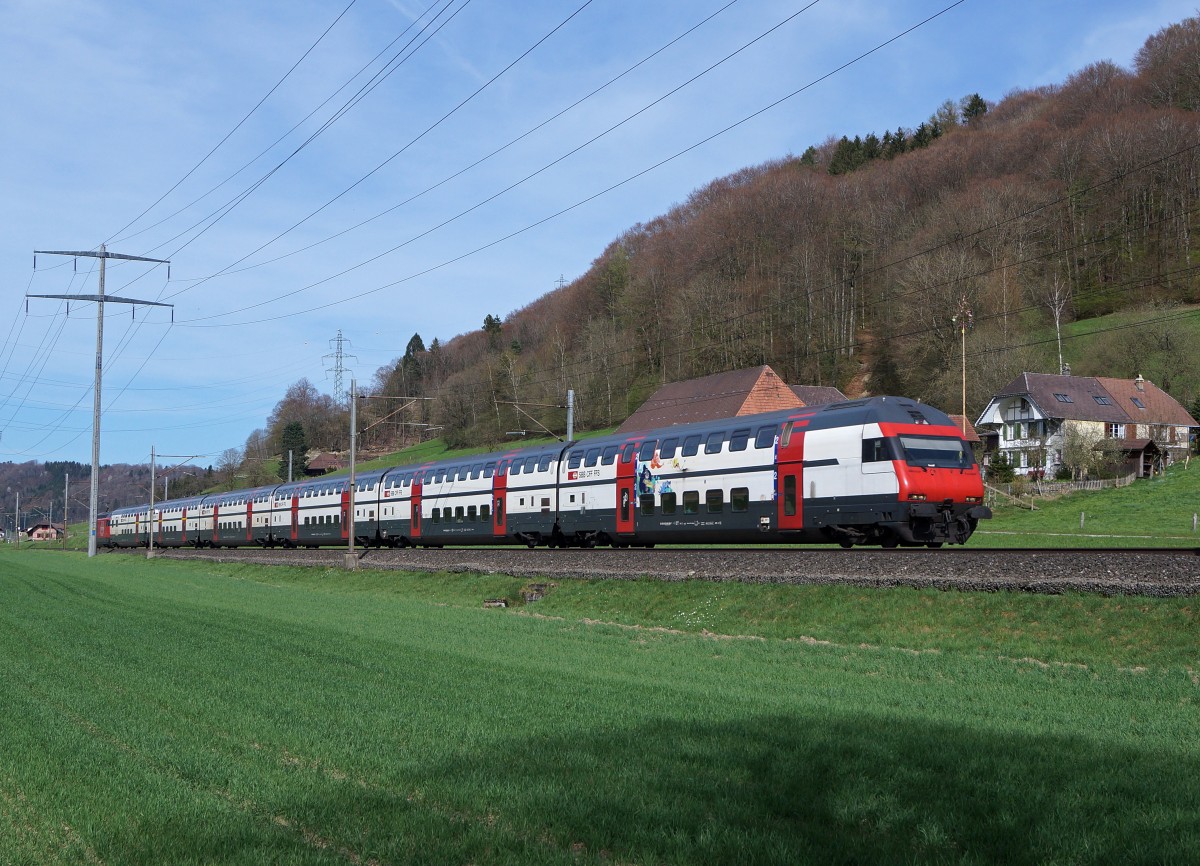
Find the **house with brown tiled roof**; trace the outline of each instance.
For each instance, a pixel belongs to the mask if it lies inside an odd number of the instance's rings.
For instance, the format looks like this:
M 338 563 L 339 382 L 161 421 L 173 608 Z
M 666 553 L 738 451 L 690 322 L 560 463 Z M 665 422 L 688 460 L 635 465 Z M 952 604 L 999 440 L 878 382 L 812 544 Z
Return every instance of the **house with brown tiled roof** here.
M 802 405 L 808 407 L 843 402 L 849 399 L 838 388 L 829 386 L 790 385 L 791 390 L 802 400 Z
M 323 452 L 308 461 L 305 472 L 307 476 L 318 476 L 344 468 L 345 464 L 340 456 L 329 452 Z
M 1024 372 L 994 395 L 976 422 L 989 453 L 1003 453 L 1018 474 L 1055 473 L 1064 464 L 1063 453 L 1069 435 L 1098 444 L 1110 439 L 1140 477 L 1148 473 L 1156 463 L 1166 464 L 1187 454 L 1198 422 L 1172 396 L 1140 376 L 1131 380 L 1108 377 L 1082 377 Z
M 662 386 L 617 429 L 618 433 L 635 432 L 681 424 L 801 407 L 805 404 L 772 368 L 763 366 L 715 374 Z
M 618 428 L 618 432 L 634 432 L 700 421 L 705 421 L 845 401 L 847 397 L 837 388 L 825 386 L 788 385 L 770 366 L 763 365 L 664 385 Z

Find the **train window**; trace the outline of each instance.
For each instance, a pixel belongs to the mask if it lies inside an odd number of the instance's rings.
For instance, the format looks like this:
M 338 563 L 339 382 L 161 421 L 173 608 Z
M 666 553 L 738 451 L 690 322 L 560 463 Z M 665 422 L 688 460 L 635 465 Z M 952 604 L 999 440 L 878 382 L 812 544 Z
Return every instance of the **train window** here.
M 484 466 L 483 473 L 483 478 L 492 478 L 495 472 L 496 463 L 489 463 Z
M 661 460 L 666 461 L 674 458 L 679 442 L 678 437 L 674 437 L 663 440 L 659 450 L 659 456 Z
M 676 494 L 673 492 L 665 492 L 661 494 L 661 506 L 663 514 L 673 514 L 676 510 Z
M 584 451 L 574 451 L 569 454 L 567 466 L 568 469 L 577 469 L 580 465 L 583 458 Z
M 699 511 L 699 495 L 698 491 L 685 491 L 683 494 L 683 514 L 697 514 Z
M 731 433 L 729 451 L 742 451 L 747 449 L 747 445 L 751 431 L 748 427 L 741 429 L 735 430 Z
M 732 512 L 747 512 L 749 503 L 749 490 L 745 487 L 740 487 L 731 489 L 730 501 L 731 505 Z
M 440 523 L 440 509 L 434 507 L 431 512 L 431 516 L 434 523 Z
M 474 504 L 467 507 L 467 519 L 471 522 L 475 522 L 477 518 L 477 508 Z
M 862 440 L 862 463 L 869 463 L 890 461 L 894 459 L 891 440 L 884 438 L 872 438 Z
M 657 446 L 657 440 L 646 440 L 639 449 L 638 458 L 641 462 L 648 462 L 652 460 Z
M 718 513 L 722 512 L 724 503 L 723 490 L 717 489 L 709 489 L 706 493 L 706 508 L 709 513 Z
M 543 497 L 541 500 L 541 509 L 542 513 L 550 513 L 550 497 Z
M 544 472 L 549 470 L 551 459 L 549 455 L 543 455 L 540 459 L 537 465 L 538 471 Z
M 500 461 L 497 465 L 496 474 L 505 475 L 509 465 L 509 461 L 506 459 Z
M 490 518 L 490 507 L 487 503 L 480 506 L 479 514 L 481 522 L 488 522 Z M 501 500 L 497 500 L 498 503 Z
M 794 423 L 790 421 L 784 424 L 780 440 L 780 446 L 785 448 L 789 446 Z
M 620 460 L 622 463 L 626 463 L 632 460 L 635 451 L 637 447 L 637 443 L 632 443 L 632 442 L 622 446 Z
M 654 512 L 655 499 L 654 494 L 643 494 L 639 497 L 640 503 L 640 510 L 643 515 L 652 515 Z
M 476 464 L 471 467 L 470 473 L 470 477 L 472 480 L 480 478 L 483 470 L 483 464 Z
M 686 457 L 695 456 L 698 451 L 701 439 L 700 435 L 692 435 L 685 438 L 682 447 L 682 456 Z
M 585 463 L 585 467 L 592 467 L 596 466 L 599 460 L 601 450 L 598 446 L 587 450 L 586 454 Z
M 721 452 L 722 445 L 724 441 L 724 431 L 720 431 L 709 434 L 705 442 L 704 450 L 706 454 L 717 454 Z
M 615 462 L 615 458 L 618 450 L 617 446 L 608 446 L 603 449 L 601 460 L 601 465 L 611 465 Z
M 455 522 L 462 523 L 464 518 L 464 506 L 456 506 L 454 509 L 454 516 Z
M 783 486 L 784 514 L 787 516 L 794 516 L 797 512 L 797 483 L 795 475 L 785 475 Z
M 957 438 L 901 435 L 899 439 L 907 460 L 910 464 L 954 468 L 971 468 L 975 463 L 973 455 L 962 439 Z
M 530 457 L 525 461 L 524 468 L 525 473 L 531 473 L 535 471 L 537 466 L 537 457 Z
M 518 460 L 513 462 L 509 471 L 508 475 L 517 475 L 521 474 L 523 466 L 523 461 Z

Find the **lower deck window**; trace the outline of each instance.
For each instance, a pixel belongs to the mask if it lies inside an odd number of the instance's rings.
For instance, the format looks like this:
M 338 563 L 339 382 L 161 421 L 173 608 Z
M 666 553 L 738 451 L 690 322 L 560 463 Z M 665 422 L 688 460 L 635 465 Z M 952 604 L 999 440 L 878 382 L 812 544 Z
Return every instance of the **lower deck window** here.
M 676 511 L 676 494 L 673 492 L 664 492 L 661 496 L 661 506 L 663 514 L 674 514 Z
M 706 491 L 706 508 L 709 513 L 719 513 L 723 510 L 724 500 L 723 490 L 718 489 Z
M 731 510 L 734 512 L 747 512 L 750 500 L 748 488 L 741 487 L 739 488 L 733 488 L 730 493 Z
M 683 495 L 683 514 L 697 514 L 699 511 L 699 491 L 685 491 Z
M 640 497 L 640 510 L 643 515 L 653 515 L 655 503 L 653 494 L 642 494 Z

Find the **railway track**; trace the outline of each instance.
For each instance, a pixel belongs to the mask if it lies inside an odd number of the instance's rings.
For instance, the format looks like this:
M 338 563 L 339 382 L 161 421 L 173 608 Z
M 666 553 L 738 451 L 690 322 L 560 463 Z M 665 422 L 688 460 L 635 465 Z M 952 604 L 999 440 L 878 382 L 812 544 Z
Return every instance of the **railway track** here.
M 1058 549 L 1012 549 L 956 548 L 935 551 L 917 548 L 891 550 L 796 548 L 688 548 L 560 550 L 545 549 L 466 547 L 462 548 L 389 550 L 372 548 L 358 551 L 358 567 L 385 570 L 499 573 L 530 579 L 585 578 L 732 581 L 765 583 L 832 584 L 871 587 L 895 586 L 982 591 L 1019 591 L 1057 594 L 1074 591 L 1119 595 L 1168 596 L 1200 594 L 1200 551 L 1196 548 Z M 212 550 L 170 550 L 155 552 L 159 557 L 248 563 L 299 565 L 337 569 L 344 567 L 345 549 L 297 550 L 230 549 Z

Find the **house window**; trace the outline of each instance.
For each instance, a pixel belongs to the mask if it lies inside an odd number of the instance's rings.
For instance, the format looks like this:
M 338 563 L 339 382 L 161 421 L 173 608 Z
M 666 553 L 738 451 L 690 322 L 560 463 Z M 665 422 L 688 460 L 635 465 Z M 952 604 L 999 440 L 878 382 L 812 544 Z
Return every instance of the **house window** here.
M 1124 425 L 1120 423 L 1109 423 L 1107 426 L 1107 431 L 1109 438 L 1119 439 L 1124 437 Z
M 1141 399 L 1136 397 L 1131 397 L 1131 400 L 1136 407 L 1142 410 L 1145 410 L 1145 406 Z
M 1108 396 L 1093 395 L 1093 398 L 1097 404 L 1102 405 L 1113 405 L 1111 400 Z
M 1063 393 L 1054 393 L 1054 397 L 1058 402 L 1068 404 L 1073 403 L 1073 399 L 1070 395 Z

